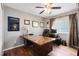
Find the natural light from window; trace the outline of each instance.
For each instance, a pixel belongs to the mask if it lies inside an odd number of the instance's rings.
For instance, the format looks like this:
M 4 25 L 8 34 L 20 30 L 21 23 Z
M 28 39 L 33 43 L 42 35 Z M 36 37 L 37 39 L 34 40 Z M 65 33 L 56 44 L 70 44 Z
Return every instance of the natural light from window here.
M 69 18 L 70 17 L 66 16 L 64 17 L 63 17 L 55 19 L 55 21 L 53 23 L 52 29 L 56 29 L 57 31 L 57 33 L 65 33 L 69 32 Z

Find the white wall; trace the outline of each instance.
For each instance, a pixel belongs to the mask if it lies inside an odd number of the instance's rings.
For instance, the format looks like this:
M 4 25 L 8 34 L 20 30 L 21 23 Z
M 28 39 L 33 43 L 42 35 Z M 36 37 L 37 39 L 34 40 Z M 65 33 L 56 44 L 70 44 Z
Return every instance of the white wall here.
M 0 5 L 0 55 L 2 55 L 2 50 L 3 38 L 3 26 L 2 28 L 3 24 L 3 17 L 2 13 L 1 2 Z
M 25 12 L 24 12 L 14 9 L 8 7 L 4 7 L 4 22 L 5 26 L 4 24 L 5 30 L 5 36 L 4 49 L 10 48 L 15 46 L 23 44 L 22 40 L 19 39 L 19 36 L 22 35 L 22 30 L 21 32 L 22 28 L 23 27 L 24 27 L 28 28 L 29 26 L 30 31 L 29 29 L 29 33 L 33 33 L 35 35 L 41 35 L 43 31 L 43 27 L 42 29 L 40 26 L 36 28 L 33 28 L 32 25 L 32 21 L 36 21 L 40 22 L 38 23 L 43 22 L 43 18 L 30 14 L 29 14 Z M 16 17 L 20 18 L 20 31 L 10 31 L 9 33 L 8 28 L 8 18 L 7 20 L 8 16 Z M 30 25 L 24 25 L 24 19 L 29 20 L 30 20 Z M 29 10 L 29 12 L 30 12 L 30 11 Z M 17 43 L 16 44 L 16 42 L 17 42 Z

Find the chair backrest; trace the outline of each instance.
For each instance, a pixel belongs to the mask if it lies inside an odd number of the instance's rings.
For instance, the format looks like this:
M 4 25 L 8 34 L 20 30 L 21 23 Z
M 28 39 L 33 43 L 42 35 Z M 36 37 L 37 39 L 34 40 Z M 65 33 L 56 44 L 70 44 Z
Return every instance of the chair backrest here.
M 29 34 L 27 35 L 35 35 L 31 33 Z
M 44 36 L 48 36 L 49 34 L 49 29 L 44 29 L 42 36 L 43 35 Z
M 55 29 L 50 29 L 50 33 L 57 33 L 57 30 Z

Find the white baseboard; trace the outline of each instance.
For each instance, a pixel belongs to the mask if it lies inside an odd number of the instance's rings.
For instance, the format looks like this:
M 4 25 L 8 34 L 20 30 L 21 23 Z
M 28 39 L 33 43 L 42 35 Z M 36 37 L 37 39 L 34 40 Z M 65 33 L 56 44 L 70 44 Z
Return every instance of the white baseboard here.
M 16 46 L 5 49 L 2 51 L 6 51 L 12 49 L 23 46 L 25 45 L 23 44 Z

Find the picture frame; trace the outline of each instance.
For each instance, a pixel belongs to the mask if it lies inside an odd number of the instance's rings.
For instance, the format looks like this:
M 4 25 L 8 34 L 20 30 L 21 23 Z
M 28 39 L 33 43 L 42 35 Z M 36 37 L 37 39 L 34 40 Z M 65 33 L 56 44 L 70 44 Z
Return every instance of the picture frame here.
M 49 21 L 47 21 L 47 24 L 49 24 Z
M 30 20 L 24 20 L 24 24 L 27 25 L 31 24 L 30 23 Z
M 20 29 L 20 21 L 19 23 L 20 19 L 20 18 L 8 16 L 8 31 L 19 31 Z
M 32 21 L 32 27 L 39 27 L 39 22 L 37 21 Z
M 48 29 L 50 25 L 50 21 L 47 21 L 46 26 Z
M 44 22 L 40 22 L 40 27 L 44 27 Z

